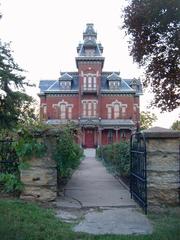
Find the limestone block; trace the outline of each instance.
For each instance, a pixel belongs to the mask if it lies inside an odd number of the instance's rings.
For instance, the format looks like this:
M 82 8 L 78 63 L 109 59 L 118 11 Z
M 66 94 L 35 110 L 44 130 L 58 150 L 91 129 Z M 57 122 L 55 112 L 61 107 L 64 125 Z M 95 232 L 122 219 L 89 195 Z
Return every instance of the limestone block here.
M 173 189 L 161 189 L 153 187 L 149 187 L 151 188 L 148 188 L 148 196 L 147 194 L 148 200 L 148 206 L 149 204 L 152 205 L 166 204 L 171 205 L 178 205 L 179 203 L 179 195 L 178 190 L 177 188 Z
M 147 170 L 153 171 L 177 171 L 179 168 L 179 155 L 175 153 L 171 153 L 161 152 L 148 152 L 147 155 Z
M 170 152 L 179 153 L 179 140 L 177 139 L 164 139 L 158 138 L 160 139 L 156 138 L 158 139 L 147 139 L 147 152 L 151 152 L 158 151 L 166 153 L 166 152 Z
M 170 172 L 151 171 L 148 171 L 147 174 L 147 182 L 149 187 L 155 186 L 157 188 L 169 189 L 174 188 L 178 188 L 179 186 L 179 173 L 178 171 Z
M 39 201 L 45 202 L 48 201 L 52 201 L 56 199 L 56 188 L 54 187 L 44 188 L 46 187 L 30 186 L 26 186 L 20 197 L 20 198 L 24 200 Z
M 47 169 L 47 168 L 34 167 L 30 167 L 30 168 L 25 170 L 21 170 L 21 180 L 24 184 L 26 187 L 26 185 L 37 186 L 49 185 L 49 186 L 58 184 L 57 183 L 57 172 L 56 168 L 51 168 Z
M 41 158 L 37 158 L 35 157 L 31 158 L 28 162 L 29 165 L 35 167 L 42 167 L 46 168 L 51 167 L 56 167 L 57 164 L 56 163 L 51 157 L 47 155 L 47 156 Z

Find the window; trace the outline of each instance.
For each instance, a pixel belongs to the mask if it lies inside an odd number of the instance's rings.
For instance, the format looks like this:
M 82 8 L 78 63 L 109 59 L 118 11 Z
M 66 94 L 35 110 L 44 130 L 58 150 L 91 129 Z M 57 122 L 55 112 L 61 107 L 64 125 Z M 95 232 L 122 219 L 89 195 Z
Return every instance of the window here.
M 88 116 L 91 116 L 92 114 L 92 102 L 88 102 Z
M 46 119 L 47 115 L 47 105 L 46 104 L 42 104 L 41 107 L 41 115 L 42 119 Z
M 93 89 L 96 89 L 96 77 L 93 77 Z
M 72 112 L 73 104 L 69 104 L 69 103 L 64 101 L 63 99 L 62 101 L 57 103 L 58 104 L 53 104 L 52 106 L 54 110 L 54 113 L 53 114 L 56 119 L 60 118 L 61 119 L 72 119 Z
M 120 81 L 111 81 L 109 84 L 109 86 L 111 90 L 115 90 L 119 89 L 120 83 Z
M 88 76 L 84 76 L 83 83 L 83 89 L 85 90 L 89 90 L 96 89 L 96 77 L 90 74 L 86 75 Z
M 108 114 L 108 119 L 111 119 L 112 117 L 112 107 L 110 105 L 107 109 L 108 113 L 107 116 Z
M 84 79 L 83 84 L 83 88 L 86 89 L 87 89 L 87 77 L 84 77 L 83 81 Z
M 124 117 L 126 114 L 126 107 L 124 105 L 122 108 L 122 116 Z
M 86 116 L 86 102 L 83 102 L 83 116 Z
M 45 104 L 43 107 L 43 114 L 46 115 L 47 113 L 47 106 Z
M 127 106 L 128 106 L 127 104 L 123 104 L 117 100 L 116 100 L 110 104 L 108 104 L 106 105 L 107 111 L 107 118 L 109 119 L 113 118 L 114 119 L 119 119 L 123 117 L 125 117 L 126 113 Z
M 119 104 L 115 104 L 114 107 L 114 119 L 116 119 L 120 117 L 120 108 Z
M 97 106 L 95 101 L 93 104 L 93 116 L 96 117 L 96 110 Z
M 92 87 L 92 77 L 90 76 L 88 76 L 88 89 L 91 89 Z
M 62 81 L 60 84 L 63 90 L 64 89 L 70 89 L 71 85 L 70 81 Z
M 70 105 L 68 108 L 68 119 L 72 119 L 72 107 Z
M 61 104 L 60 107 L 60 118 L 62 119 L 66 119 L 66 108 L 65 104 Z
M 88 100 L 83 100 L 82 104 L 83 110 L 82 114 L 83 116 L 84 117 L 88 117 L 86 116 L 91 117 L 96 117 L 97 115 L 97 103 L 96 101 Z
M 113 130 L 109 130 L 108 133 L 108 137 L 107 135 L 108 139 L 108 144 L 112 144 L 113 142 L 113 137 L 114 133 L 113 135 Z

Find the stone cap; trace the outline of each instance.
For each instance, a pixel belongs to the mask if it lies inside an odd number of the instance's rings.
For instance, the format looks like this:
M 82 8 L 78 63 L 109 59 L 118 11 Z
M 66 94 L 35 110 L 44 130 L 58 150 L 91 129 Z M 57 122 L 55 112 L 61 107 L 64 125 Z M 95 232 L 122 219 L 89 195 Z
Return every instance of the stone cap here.
M 180 131 L 172 130 L 173 129 L 168 129 L 160 127 L 153 127 L 146 130 L 143 130 L 142 133 L 144 134 L 145 138 L 180 138 Z

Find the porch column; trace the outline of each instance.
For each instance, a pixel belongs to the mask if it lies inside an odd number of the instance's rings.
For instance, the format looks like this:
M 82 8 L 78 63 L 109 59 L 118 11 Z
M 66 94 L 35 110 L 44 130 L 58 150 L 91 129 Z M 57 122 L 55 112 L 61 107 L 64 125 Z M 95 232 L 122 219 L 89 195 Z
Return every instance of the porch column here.
M 97 146 L 97 132 L 95 127 L 94 130 L 94 145 Z
M 84 148 L 85 142 L 85 130 L 83 126 L 82 131 L 82 145 Z
M 78 139 L 79 141 L 80 146 L 82 146 L 83 142 L 83 128 L 81 128 L 80 134 Z
M 102 129 L 99 128 L 98 141 L 98 146 L 101 146 L 102 144 Z
M 116 144 L 118 141 L 118 129 L 114 130 L 116 131 Z

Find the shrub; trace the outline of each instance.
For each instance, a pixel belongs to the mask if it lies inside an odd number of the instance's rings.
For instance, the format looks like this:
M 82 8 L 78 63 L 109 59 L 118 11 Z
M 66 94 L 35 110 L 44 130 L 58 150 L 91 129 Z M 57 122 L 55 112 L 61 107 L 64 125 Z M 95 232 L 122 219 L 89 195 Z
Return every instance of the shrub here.
M 82 150 L 81 150 L 79 145 L 75 143 L 73 138 L 73 134 L 69 128 L 67 126 L 61 133 L 59 137 L 57 139 L 57 144 L 56 149 L 54 155 L 54 159 L 55 159 L 57 163 L 57 167 L 60 175 L 60 177 L 69 177 L 72 171 L 72 169 L 75 169 L 80 163 L 80 159 L 82 156 Z
M 24 161 L 34 156 L 39 157 L 43 157 L 46 152 L 46 147 L 44 143 L 44 139 L 42 138 L 38 138 L 38 136 L 37 136 L 40 130 L 36 129 L 33 129 L 33 125 L 32 124 L 32 129 L 24 128 L 26 127 L 20 129 L 19 132 L 18 140 L 14 142 L 14 147 L 19 158 L 23 161 Z
M 23 185 L 19 178 L 16 175 L 8 173 L 0 173 L 0 183 L 2 186 L 2 192 L 7 193 L 20 193 L 23 189 Z
M 129 175 L 130 167 L 130 147 L 129 142 L 127 142 L 123 141 L 123 142 L 112 144 L 105 146 L 102 147 L 97 150 L 97 156 L 100 158 L 102 158 L 106 165 L 112 169 L 114 169 L 116 172 L 122 176 L 127 176 Z

